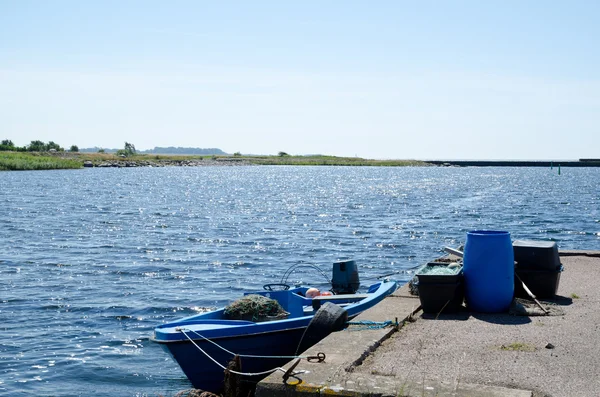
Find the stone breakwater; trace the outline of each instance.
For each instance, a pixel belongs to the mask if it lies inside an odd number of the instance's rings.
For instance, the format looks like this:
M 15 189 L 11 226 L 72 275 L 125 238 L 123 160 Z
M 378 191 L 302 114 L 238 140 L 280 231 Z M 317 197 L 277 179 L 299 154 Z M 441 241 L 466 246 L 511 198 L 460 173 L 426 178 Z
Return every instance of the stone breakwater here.
M 179 167 L 216 166 L 229 166 L 252 165 L 248 162 L 240 159 L 214 159 L 191 160 L 187 159 L 177 160 L 132 160 L 125 159 L 121 160 L 105 160 L 96 162 L 88 161 L 84 162 L 83 166 L 87 168 L 97 167 L 100 168 L 116 168 L 139 167 L 168 167 L 172 166 Z

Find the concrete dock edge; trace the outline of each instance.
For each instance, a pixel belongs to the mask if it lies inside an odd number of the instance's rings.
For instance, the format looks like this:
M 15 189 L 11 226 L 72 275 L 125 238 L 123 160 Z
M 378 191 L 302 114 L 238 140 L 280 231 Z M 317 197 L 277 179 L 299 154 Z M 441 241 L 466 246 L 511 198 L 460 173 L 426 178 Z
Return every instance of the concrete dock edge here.
M 561 360 L 570 363 L 582 360 L 586 363 L 586 373 L 600 373 L 600 360 L 591 359 L 600 355 L 600 349 L 586 331 L 574 342 L 569 337 L 575 329 L 585 329 L 588 321 L 596 330 L 600 325 L 600 311 L 595 314 L 600 298 L 600 289 L 592 287 L 600 283 L 600 251 L 561 251 L 561 261 L 566 268 L 559 291 L 564 316 L 515 319 L 511 316 L 489 318 L 476 314 L 468 314 L 463 318 L 446 317 L 437 321 L 416 310 L 420 307 L 420 298 L 410 295 L 407 284 L 374 307 L 357 317 L 355 321 L 398 321 L 398 326 L 382 328 L 354 330 L 352 325 L 346 330 L 332 334 L 303 354 L 308 356 L 326 353 L 326 360 L 320 363 L 303 361 L 294 369 L 297 373 L 284 383 L 281 372 L 275 372 L 257 385 L 256 397 L 329 396 L 379 396 L 410 397 L 415 396 L 532 397 L 570 395 L 577 396 L 595 395 L 600 381 L 592 381 L 588 390 L 583 383 L 588 375 L 577 376 L 577 368 L 565 369 Z M 437 353 L 425 352 L 433 357 L 420 356 L 421 352 L 415 345 L 414 340 L 425 341 L 439 334 L 445 338 Z M 533 346 L 533 352 L 503 352 L 499 347 L 502 340 L 515 337 Z M 420 367 L 411 374 L 411 368 L 418 368 L 414 356 L 423 362 L 438 363 L 441 369 Z M 461 366 L 452 362 L 457 352 L 470 358 Z M 491 362 L 498 363 L 498 371 L 489 370 L 478 355 Z M 550 351 L 544 349 L 546 339 L 561 347 Z M 443 369 L 460 366 L 458 374 Z M 563 375 L 567 377 L 561 385 L 555 378 Z M 480 339 L 468 336 L 469 332 L 484 337 Z M 454 332 L 452 326 L 462 327 L 459 332 Z M 583 357 L 569 357 L 576 353 Z M 469 337 L 473 341 L 464 341 L 465 337 Z M 548 376 L 547 382 L 540 378 Z M 436 328 L 431 334 L 427 330 Z

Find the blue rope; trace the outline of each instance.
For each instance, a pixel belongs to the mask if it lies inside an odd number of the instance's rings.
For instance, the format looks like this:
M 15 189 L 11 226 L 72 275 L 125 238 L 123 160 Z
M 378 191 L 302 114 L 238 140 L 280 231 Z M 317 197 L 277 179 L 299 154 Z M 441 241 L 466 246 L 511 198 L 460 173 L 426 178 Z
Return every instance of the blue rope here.
M 363 320 L 359 321 L 352 321 L 348 322 L 348 326 L 358 326 L 350 330 L 354 331 L 372 329 L 379 329 L 387 327 L 392 325 L 397 326 L 397 322 L 389 320 L 380 322 L 373 321 L 367 320 Z

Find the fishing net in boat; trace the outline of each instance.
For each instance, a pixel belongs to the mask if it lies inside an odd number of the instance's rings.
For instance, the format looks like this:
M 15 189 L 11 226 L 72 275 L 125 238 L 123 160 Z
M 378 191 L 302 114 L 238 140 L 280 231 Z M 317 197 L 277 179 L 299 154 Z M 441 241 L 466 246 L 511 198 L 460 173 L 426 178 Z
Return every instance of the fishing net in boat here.
M 242 320 L 259 322 L 262 321 L 268 321 L 286 318 L 290 314 L 285 311 L 277 301 L 261 295 L 251 294 L 239 299 L 227 306 L 224 311 L 225 318 L 233 320 Z

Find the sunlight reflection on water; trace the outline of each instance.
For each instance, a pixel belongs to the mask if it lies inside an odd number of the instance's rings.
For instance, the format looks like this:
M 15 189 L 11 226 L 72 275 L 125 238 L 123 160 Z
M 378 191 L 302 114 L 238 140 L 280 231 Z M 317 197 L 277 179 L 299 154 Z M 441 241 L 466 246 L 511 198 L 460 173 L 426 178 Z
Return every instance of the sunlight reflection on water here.
M 561 176 L 542 168 L 395 168 L 359 167 L 200 167 L 194 168 L 120 169 L 0 173 L 0 242 L 0 319 L 4 327 L 0 346 L 0 392 L 13 396 L 30 394 L 64 396 L 87 394 L 170 395 L 190 386 L 178 368 L 161 349 L 148 339 L 157 324 L 225 304 L 247 290 L 261 288 L 264 283 L 278 282 L 286 269 L 299 262 L 319 265 L 328 273 L 333 260 L 352 258 L 359 264 L 363 285 L 377 276 L 416 266 L 442 253 L 442 247 L 462 245 L 468 229 L 508 229 L 514 238 L 552 239 L 563 249 L 600 249 L 600 206 L 598 169 L 566 169 Z M 297 273 L 289 280 L 310 282 L 310 275 Z M 410 274 L 398 274 L 398 281 L 408 281 Z

